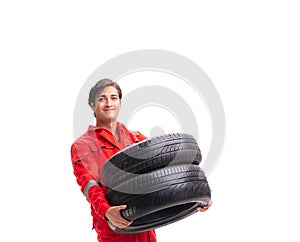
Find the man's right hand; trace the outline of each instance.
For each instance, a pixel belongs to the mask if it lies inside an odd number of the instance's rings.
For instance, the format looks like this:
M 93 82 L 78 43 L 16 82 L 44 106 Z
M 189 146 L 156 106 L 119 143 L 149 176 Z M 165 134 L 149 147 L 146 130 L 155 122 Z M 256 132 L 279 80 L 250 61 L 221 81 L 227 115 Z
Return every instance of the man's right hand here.
M 127 228 L 132 222 L 127 220 L 122 217 L 120 211 L 126 208 L 128 206 L 126 205 L 120 205 L 118 206 L 113 206 L 108 209 L 105 214 L 105 217 L 115 226 L 121 229 Z

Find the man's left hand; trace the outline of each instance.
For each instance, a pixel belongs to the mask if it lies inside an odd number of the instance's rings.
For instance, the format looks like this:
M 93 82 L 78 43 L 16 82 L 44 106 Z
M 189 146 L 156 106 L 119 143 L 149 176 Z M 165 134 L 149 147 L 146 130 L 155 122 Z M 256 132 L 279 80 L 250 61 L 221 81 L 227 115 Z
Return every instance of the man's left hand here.
M 199 207 L 196 209 L 200 212 L 204 212 L 212 205 L 212 201 L 210 201 L 208 205 L 203 207 Z

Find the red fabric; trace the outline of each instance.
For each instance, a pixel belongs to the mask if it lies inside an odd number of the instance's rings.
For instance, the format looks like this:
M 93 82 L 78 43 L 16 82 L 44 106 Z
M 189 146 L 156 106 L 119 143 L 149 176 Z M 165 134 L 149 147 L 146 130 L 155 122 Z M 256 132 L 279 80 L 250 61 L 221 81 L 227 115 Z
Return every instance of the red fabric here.
M 81 187 L 81 190 L 84 194 L 84 189 L 90 180 L 94 180 L 101 181 L 101 171 L 103 165 L 107 159 L 130 144 L 146 139 L 145 136 L 138 132 L 131 132 L 122 124 L 118 122 L 117 127 L 120 137 L 120 141 L 115 140 L 112 134 L 109 130 L 95 126 L 90 126 L 87 132 L 78 138 L 72 145 L 71 150 L 71 154 L 74 171 L 74 175 L 76 176 L 77 182 Z M 118 234 L 111 230 L 104 217 L 106 211 L 110 206 L 105 198 L 106 189 L 104 185 L 100 186 L 94 185 L 88 191 L 88 198 L 87 198 L 91 205 L 91 212 L 93 219 L 94 228 L 98 234 L 98 241 L 106 242 L 156 242 L 155 230 L 134 234 Z

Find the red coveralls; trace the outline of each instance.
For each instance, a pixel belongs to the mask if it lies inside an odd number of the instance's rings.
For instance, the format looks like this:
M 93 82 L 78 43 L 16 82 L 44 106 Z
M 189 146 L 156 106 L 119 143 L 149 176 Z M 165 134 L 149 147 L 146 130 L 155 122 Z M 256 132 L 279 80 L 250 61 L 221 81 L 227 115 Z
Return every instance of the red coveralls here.
M 107 159 L 130 144 L 144 140 L 146 137 L 138 132 L 131 132 L 122 124 L 118 122 L 117 127 L 120 137 L 120 141 L 115 140 L 112 134 L 109 130 L 95 126 L 90 126 L 87 132 L 78 138 L 72 145 L 71 150 L 71 154 L 74 171 L 78 184 L 81 186 L 81 190 L 91 205 L 91 212 L 93 219 L 93 225 L 98 235 L 98 241 L 106 242 L 156 242 L 155 230 L 133 234 L 118 234 L 111 230 L 104 216 L 106 211 L 110 206 L 105 198 L 105 194 L 107 190 L 104 185 L 100 185 L 97 181 L 101 181 L 101 171 L 103 165 Z

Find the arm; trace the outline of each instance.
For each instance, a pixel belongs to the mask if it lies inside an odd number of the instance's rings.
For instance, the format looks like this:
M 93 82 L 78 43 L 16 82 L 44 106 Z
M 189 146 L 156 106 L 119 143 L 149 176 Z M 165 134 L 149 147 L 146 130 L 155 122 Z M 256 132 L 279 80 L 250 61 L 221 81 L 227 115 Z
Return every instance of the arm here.
M 77 183 L 81 186 L 81 190 L 93 207 L 95 212 L 104 219 L 108 220 L 114 225 L 119 228 L 126 228 L 132 223 L 121 217 L 120 210 L 126 208 L 126 205 L 114 206 L 111 207 L 108 203 L 105 197 L 103 190 L 101 186 L 90 173 L 87 168 L 87 162 L 95 162 L 93 157 L 88 151 L 88 147 L 86 153 L 82 152 L 84 149 L 84 145 L 76 144 L 78 145 L 73 144 L 71 148 L 71 153 L 73 166 L 74 170 L 74 174 L 76 177 Z
M 83 193 L 88 201 L 92 206 L 95 212 L 99 215 L 104 218 L 106 210 L 111 207 L 110 206 L 105 198 L 105 196 L 101 186 L 96 180 L 90 173 L 87 168 L 88 162 L 95 162 L 93 156 L 89 153 L 89 149 L 83 144 L 73 144 L 71 148 L 71 154 L 73 167 L 77 182 L 81 188 L 82 193 Z

